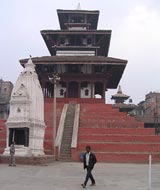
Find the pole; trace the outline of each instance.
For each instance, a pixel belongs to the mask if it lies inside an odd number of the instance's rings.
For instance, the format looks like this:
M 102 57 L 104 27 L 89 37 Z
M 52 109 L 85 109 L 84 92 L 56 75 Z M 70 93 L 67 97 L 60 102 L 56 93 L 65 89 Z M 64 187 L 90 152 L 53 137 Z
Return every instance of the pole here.
M 149 177 L 148 190 L 151 190 L 151 165 L 152 157 L 153 156 L 149 155 Z
M 13 129 L 13 130 L 12 142 L 16 141 L 15 140 L 15 129 Z
M 156 98 L 154 112 L 154 120 L 155 134 L 158 135 L 160 133 L 159 128 L 159 118 L 158 113 L 159 115 L 158 110 L 158 106 L 157 108 L 158 104 L 157 93 L 156 95 L 155 99 Z
M 56 140 L 56 85 L 58 80 L 59 82 L 60 78 L 60 76 L 59 78 L 57 73 L 55 73 L 51 76 L 53 77 L 49 77 L 50 82 L 53 84 L 54 88 L 53 91 L 54 89 L 53 94 L 53 146 L 52 144 L 55 158 L 56 161 L 56 148 L 55 144 Z
M 56 132 L 56 79 L 55 77 L 53 83 L 54 81 L 54 90 L 53 105 L 53 138 L 54 140 L 53 141 L 54 145 L 53 146 L 55 159 L 56 161 L 56 148 L 55 144 Z

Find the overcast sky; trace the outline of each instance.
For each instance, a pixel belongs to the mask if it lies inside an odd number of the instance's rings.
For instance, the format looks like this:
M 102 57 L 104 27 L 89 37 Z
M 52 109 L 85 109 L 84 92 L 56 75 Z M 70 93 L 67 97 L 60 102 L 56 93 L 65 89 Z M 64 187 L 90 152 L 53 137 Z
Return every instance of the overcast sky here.
M 128 63 L 121 79 L 120 84 L 124 93 L 132 97 L 133 103 L 137 103 L 145 99 L 145 95 L 151 91 L 160 92 L 160 10 L 160 0 L 1 0 L 0 11 L 0 48 L 0 77 L 4 80 L 13 82 L 14 85 L 18 76 L 22 70 L 22 68 L 19 63 L 19 59 L 28 58 L 30 54 L 33 57 L 50 55 L 40 34 L 40 30 L 51 29 L 55 30 L 59 29 L 59 25 L 56 10 L 59 9 L 76 9 L 78 3 L 80 3 L 82 9 L 93 10 L 100 10 L 100 15 L 99 20 L 98 29 L 112 30 L 112 34 L 109 53 L 109 57 L 119 58 L 128 60 Z M 110 102 L 111 95 L 116 93 L 117 89 L 113 90 L 108 90 L 107 95 L 107 101 Z

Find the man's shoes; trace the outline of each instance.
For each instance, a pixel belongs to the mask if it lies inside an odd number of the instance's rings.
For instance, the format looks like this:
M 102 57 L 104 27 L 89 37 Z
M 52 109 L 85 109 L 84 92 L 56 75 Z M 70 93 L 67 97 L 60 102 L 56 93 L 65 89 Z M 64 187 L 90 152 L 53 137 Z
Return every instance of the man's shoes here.
M 16 164 L 9 164 L 9 166 L 13 166 L 16 167 Z
M 80 185 L 84 188 L 87 187 L 83 184 Z
M 90 185 L 91 186 L 95 186 L 97 184 L 95 182 Z

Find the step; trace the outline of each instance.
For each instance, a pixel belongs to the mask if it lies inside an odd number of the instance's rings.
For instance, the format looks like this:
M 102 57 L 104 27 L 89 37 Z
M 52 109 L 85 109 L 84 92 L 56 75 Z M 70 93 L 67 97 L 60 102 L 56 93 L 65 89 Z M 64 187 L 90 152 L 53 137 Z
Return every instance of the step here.
M 155 135 L 155 129 L 153 128 L 104 128 L 106 127 L 102 128 L 98 127 L 97 128 L 93 127 L 79 127 L 78 132 L 80 134 L 117 134 L 130 135 L 128 134 L 133 135 Z
M 59 159 L 60 161 L 69 162 L 71 161 L 71 158 L 69 158 L 63 157 L 65 158 L 61 157 L 63 158 L 60 157 Z
M 160 148 L 160 143 L 134 143 L 116 142 L 104 143 L 94 142 L 90 142 L 89 144 L 92 148 L 92 150 L 102 152 L 100 151 L 104 152 L 106 151 L 113 152 L 159 152 Z M 82 143 L 78 143 L 78 150 L 84 150 L 84 149 L 88 143 L 84 142 L 80 142 Z
M 62 150 L 70 150 L 71 146 L 69 143 L 68 145 L 62 144 L 61 149 Z
M 93 128 L 144 128 L 144 126 L 139 124 L 133 124 L 127 123 L 129 124 L 125 123 L 97 123 L 99 122 L 89 123 L 89 122 L 86 124 L 82 124 L 80 121 L 80 127 L 86 128 L 90 128 L 88 127 Z
M 137 135 L 137 136 L 130 134 L 129 135 L 117 134 L 113 135 L 115 134 L 80 134 L 78 137 L 78 142 L 84 141 L 85 142 L 94 142 L 92 141 L 99 142 L 146 142 L 151 143 L 155 142 L 159 143 L 160 141 L 160 136 L 154 135 L 150 136 L 148 135 L 144 136 L 146 135 Z
M 70 105 L 68 105 L 68 109 L 67 111 L 64 125 L 64 129 L 62 139 L 60 154 L 60 159 L 61 161 L 63 157 L 63 160 L 70 160 L 71 156 L 71 144 L 73 129 L 74 118 L 75 112 L 75 105 L 68 104 Z
M 68 153 L 62 152 L 60 156 L 61 157 L 66 157 L 70 158 L 71 156 L 71 152 Z
M 147 165 L 149 161 L 149 157 L 150 153 L 148 152 L 141 153 L 137 152 L 124 152 L 126 153 L 118 152 L 114 152 L 116 153 L 110 152 L 94 152 L 96 156 L 97 160 L 97 162 L 101 162 L 116 163 L 147 163 Z M 152 153 L 152 163 L 160 163 L 160 157 L 159 153 Z M 77 154 L 77 160 L 73 160 L 76 161 L 80 161 L 79 157 L 78 157 L 80 154 L 80 152 L 79 152 L 75 154 Z
M 118 153 L 95 153 L 97 157 L 97 160 L 103 162 L 103 161 L 107 162 L 118 163 L 147 163 L 149 162 L 149 157 L 150 153 L 141 153 L 143 154 L 137 153 L 124 153 L 126 154 Z M 160 158 L 159 154 L 152 154 L 152 163 L 155 163 L 160 162 Z

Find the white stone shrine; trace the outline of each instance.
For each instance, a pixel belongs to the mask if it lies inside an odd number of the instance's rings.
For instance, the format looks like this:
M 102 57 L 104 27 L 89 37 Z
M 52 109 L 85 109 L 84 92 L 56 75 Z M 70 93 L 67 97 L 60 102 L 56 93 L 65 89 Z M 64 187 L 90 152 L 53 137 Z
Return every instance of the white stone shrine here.
M 35 66 L 30 58 L 25 66 L 24 71 L 20 75 L 13 89 L 10 102 L 10 112 L 9 117 L 6 123 L 7 131 L 6 148 L 3 155 L 9 155 L 9 146 L 13 140 L 15 142 L 16 154 L 18 156 L 40 156 L 44 155 L 44 150 L 43 146 L 44 138 L 45 127 L 44 118 L 44 99 L 43 94 L 38 78 L 37 74 L 35 70 Z

